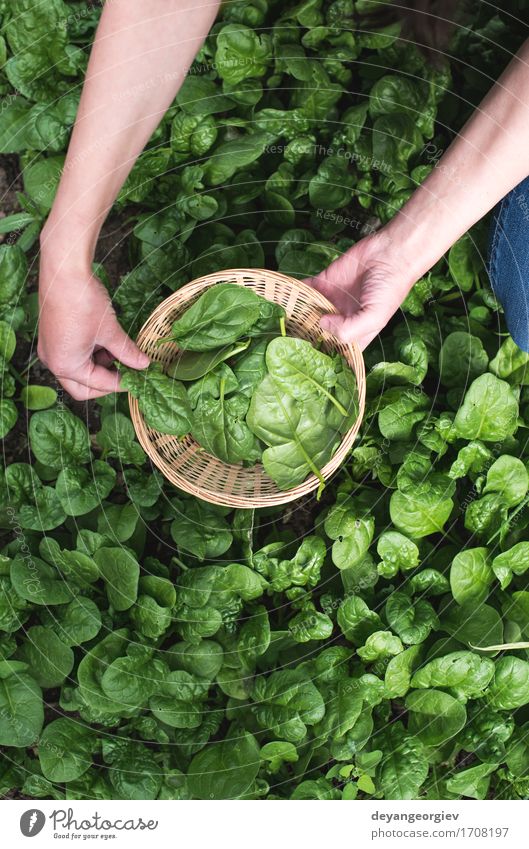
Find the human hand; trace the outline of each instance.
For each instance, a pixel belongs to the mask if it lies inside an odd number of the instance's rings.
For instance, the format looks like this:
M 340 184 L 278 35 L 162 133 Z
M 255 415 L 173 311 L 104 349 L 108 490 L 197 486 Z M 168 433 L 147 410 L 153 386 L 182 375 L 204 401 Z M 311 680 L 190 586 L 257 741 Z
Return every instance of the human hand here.
M 41 257 L 39 292 L 39 327 L 38 356 L 75 400 L 87 400 L 120 390 L 118 371 L 110 367 L 115 359 L 133 368 L 141 369 L 149 365 L 149 359 L 126 334 L 119 324 L 108 293 L 101 281 L 92 274 L 88 266 L 55 271 L 49 261 Z
M 363 350 L 384 327 L 399 307 L 417 279 L 410 263 L 396 250 L 394 241 L 383 229 L 365 237 L 334 261 L 322 272 L 306 281 L 331 301 L 339 311 L 339 315 L 326 315 L 321 320 L 321 328 L 332 333 L 345 343 L 356 341 Z

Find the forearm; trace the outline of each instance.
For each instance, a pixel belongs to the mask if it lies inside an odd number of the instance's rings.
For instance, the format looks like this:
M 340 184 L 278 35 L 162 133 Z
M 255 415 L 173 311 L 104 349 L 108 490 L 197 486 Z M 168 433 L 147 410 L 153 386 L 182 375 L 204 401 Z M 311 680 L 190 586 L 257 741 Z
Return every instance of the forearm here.
M 414 280 L 425 273 L 445 252 L 451 245 L 529 173 L 529 40 L 524 45 L 425 181 L 384 229 L 386 238 L 394 251 L 400 252 L 409 264 Z
M 91 53 L 78 111 L 57 195 L 41 237 L 43 252 L 53 244 L 54 252 L 59 251 L 65 261 L 90 262 L 101 226 L 135 161 L 175 97 L 195 56 L 213 23 L 220 4 L 219 0 L 208 0 L 195 6 L 192 0 L 152 0 L 148 3 L 125 0 L 108 0 L 103 10 Z

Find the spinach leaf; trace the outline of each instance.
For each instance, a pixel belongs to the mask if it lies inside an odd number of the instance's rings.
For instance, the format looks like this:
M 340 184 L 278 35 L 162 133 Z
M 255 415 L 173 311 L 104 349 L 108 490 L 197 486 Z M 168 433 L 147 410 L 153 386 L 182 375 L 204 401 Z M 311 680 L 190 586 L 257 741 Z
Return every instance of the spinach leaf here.
M 257 386 L 263 379 L 267 372 L 265 356 L 269 340 L 265 338 L 256 340 L 250 346 L 241 356 L 239 356 L 233 366 L 233 372 L 238 382 L 238 388 L 241 393 L 251 397 Z
M 44 688 L 50 688 L 60 686 L 71 673 L 74 663 L 74 655 L 72 649 L 63 642 L 52 629 L 36 625 L 28 630 L 26 639 L 22 648 L 23 656 L 29 666 L 29 670 L 39 685 Z
M 25 747 L 32 745 L 40 732 L 44 721 L 44 713 L 41 690 L 33 678 L 24 672 L 19 672 L 4 676 L 0 676 L 0 744 L 4 746 Z
M 130 392 L 138 400 L 138 404 L 148 426 L 161 432 L 181 436 L 186 435 L 190 431 L 192 424 L 192 413 L 184 385 L 164 374 L 159 364 L 151 363 L 145 371 L 137 371 L 120 365 L 122 387 Z
M 253 734 L 246 732 L 237 739 L 225 739 L 206 748 L 191 761 L 188 772 L 188 783 L 193 799 L 240 799 L 250 792 L 259 770 L 260 762 L 259 746 Z
M 132 554 L 124 549 L 102 547 L 95 552 L 94 559 L 98 566 L 105 582 L 109 601 L 116 610 L 128 610 L 136 600 L 139 576 L 139 566 Z
M 292 396 L 287 395 L 272 375 L 268 374 L 258 386 L 252 397 L 246 419 L 250 430 L 268 446 L 263 452 L 262 461 L 266 471 L 282 489 L 288 489 L 303 481 L 310 472 L 317 476 L 322 486 L 324 482 L 319 468 L 326 463 L 339 443 L 339 436 L 322 418 L 320 401 L 313 398 L 301 405 Z
M 280 390 L 286 391 L 297 400 L 307 401 L 318 395 L 322 395 L 330 401 L 346 417 L 347 411 L 329 390 L 335 385 L 337 378 L 332 359 L 326 355 L 318 351 L 306 340 L 292 337 L 277 337 L 269 343 L 266 353 L 266 362 L 269 372 L 274 378 L 275 383 Z
M 39 758 L 43 774 L 48 780 L 56 782 L 67 782 L 72 781 L 87 771 L 92 766 L 92 753 L 97 745 L 97 738 L 93 731 L 68 718 L 59 718 L 47 725 L 39 741 Z
M 214 350 L 224 346 L 232 345 L 245 335 L 260 317 L 260 299 L 252 290 L 236 284 L 220 283 L 206 290 L 185 312 L 182 316 L 173 323 L 170 339 L 178 344 L 181 349 L 202 352 Z
M 518 414 L 518 403 L 509 385 L 488 372 L 475 379 L 469 388 L 455 418 L 454 425 L 458 436 L 467 439 L 480 439 L 485 442 L 502 440 L 513 434 L 516 429 Z
M 224 361 L 246 349 L 249 345 L 249 341 L 233 344 L 218 350 L 198 352 L 190 350 L 185 350 L 180 353 L 175 361 L 171 363 L 167 370 L 168 375 L 176 380 L 189 381 L 193 381 L 197 380 L 213 370 L 217 366 Z
M 111 492 L 114 487 L 116 479 L 116 471 L 107 463 L 100 460 L 94 460 L 90 472 L 83 468 L 64 468 L 59 474 L 56 485 L 56 492 L 64 512 L 70 516 L 80 516 L 89 512 L 99 505 Z
M 88 430 L 82 421 L 71 413 L 66 407 L 60 410 L 50 410 L 38 412 L 31 417 L 29 429 L 30 445 L 36 459 L 47 466 L 59 470 L 66 466 L 73 466 L 89 462 L 91 454 Z
M 261 451 L 258 441 L 247 425 L 245 419 L 249 404 L 248 398 L 239 393 L 225 399 L 223 389 L 223 380 L 221 379 L 220 397 L 218 401 L 207 394 L 201 396 L 194 411 L 194 425 L 191 432 L 195 439 L 208 451 L 227 463 L 236 463 L 242 461 L 253 463 L 259 460 L 261 456 Z
M 409 693 L 405 700 L 406 706 L 410 713 L 409 718 L 408 730 L 426 745 L 440 745 L 456 735 L 464 727 L 466 720 L 466 711 L 464 705 L 452 696 L 440 690 L 433 688 L 432 689 L 416 690 Z

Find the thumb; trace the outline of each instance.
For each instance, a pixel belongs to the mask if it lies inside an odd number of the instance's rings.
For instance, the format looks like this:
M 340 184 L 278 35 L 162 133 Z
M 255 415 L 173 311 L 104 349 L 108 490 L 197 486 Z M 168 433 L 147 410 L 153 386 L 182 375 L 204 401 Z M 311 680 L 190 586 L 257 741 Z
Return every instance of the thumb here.
M 362 309 L 351 316 L 346 316 L 331 314 L 326 314 L 321 318 L 320 325 L 323 330 L 334 335 L 341 341 L 345 343 L 349 343 L 353 341 L 358 341 L 363 337 L 371 336 L 371 338 L 379 332 L 386 322 L 381 320 L 373 310 L 366 309 Z
M 101 339 L 100 343 L 106 347 L 114 357 L 125 365 L 135 369 L 141 369 L 145 368 L 149 365 L 150 361 L 149 357 L 143 352 L 139 348 L 136 344 L 125 332 L 117 321 L 109 333 L 107 337 Z

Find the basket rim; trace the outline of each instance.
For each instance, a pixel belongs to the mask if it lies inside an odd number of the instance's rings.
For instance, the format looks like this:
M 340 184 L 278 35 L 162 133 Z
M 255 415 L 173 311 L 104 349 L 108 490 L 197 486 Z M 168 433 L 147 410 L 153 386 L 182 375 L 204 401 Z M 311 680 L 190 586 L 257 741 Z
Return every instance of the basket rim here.
M 129 407 L 132 421 L 137 438 L 149 458 L 169 482 L 183 491 L 207 502 L 229 507 L 242 508 L 277 506 L 291 502 L 316 490 L 320 484 L 319 479 L 312 473 L 300 484 L 288 490 L 276 488 L 276 492 L 252 497 L 224 492 L 193 483 L 179 473 L 176 467 L 164 459 L 154 446 L 149 432 L 162 434 L 147 426 L 136 399 L 129 393 Z M 192 279 L 158 304 L 141 327 L 136 342 L 141 350 L 146 341 L 146 334 L 151 332 L 156 321 L 191 301 L 204 290 L 231 277 L 237 278 L 229 281 L 239 285 L 249 285 L 239 277 L 258 277 L 261 281 L 266 278 L 286 284 L 304 295 L 305 299 L 323 311 L 332 314 L 339 313 L 333 304 L 320 292 L 303 281 L 277 271 L 261 268 L 231 268 Z M 365 409 L 366 382 L 365 367 L 361 350 L 356 342 L 344 343 L 330 333 L 322 331 L 323 338 L 330 344 L 338 343 L 350 354 L 346 358 L 356 377 L 358 397 L 358 416 L 352 427 L 343 435 L 339 445 L 330 459 L 320 470 L 326 483 L 342 464 L 351 449 L 362 423 Z M 227 464 L 208 452 L 205 452 L 212 462 L 229 470 L 234 468 L 234 464 Z M 190 436 L 193 445 L 199 444 Z

